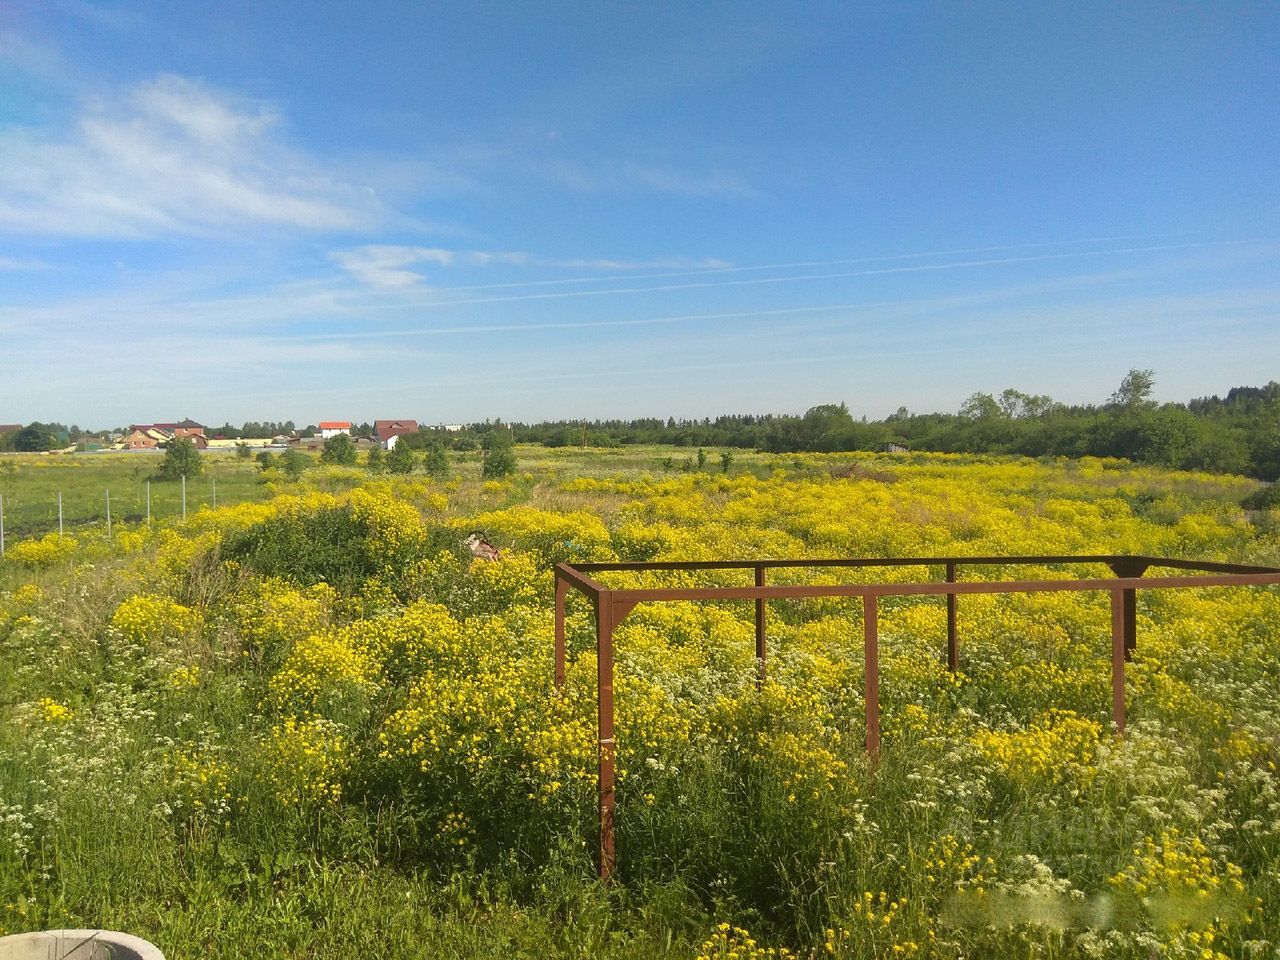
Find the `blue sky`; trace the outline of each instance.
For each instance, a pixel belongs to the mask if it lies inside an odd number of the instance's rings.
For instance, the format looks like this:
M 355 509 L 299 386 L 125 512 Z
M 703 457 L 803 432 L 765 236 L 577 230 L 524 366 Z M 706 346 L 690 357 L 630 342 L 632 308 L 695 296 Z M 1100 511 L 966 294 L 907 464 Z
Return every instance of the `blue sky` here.
M 541 4 L 83 2 L 79 0 L 0 0 L 0 422 L 53 419 L 99 426 L 190 416 L 203 420 L 416 417 L 427 422 L 792 411 L 835 400 L 875 418 L 898 408 L 955 410 L 968 394 L 1012 386 L 1071 402 L 1104 400 L 1131 366 L 1155 368 L 1160 399 L 1182 399 L 1280 378 L 1280 4 L 553 3 Z

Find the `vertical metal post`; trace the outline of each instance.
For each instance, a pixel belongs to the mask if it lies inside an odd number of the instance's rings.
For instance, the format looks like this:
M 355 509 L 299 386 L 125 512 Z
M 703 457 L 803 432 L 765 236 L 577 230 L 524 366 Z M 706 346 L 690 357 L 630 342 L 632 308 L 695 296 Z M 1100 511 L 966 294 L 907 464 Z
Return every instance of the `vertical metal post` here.
M 874 762 L 878 758 L 880 745 L 879 708 L 878 629 L 877 596 L 868 592 L 864 597 L 864 673 L 866 720 L 866 751 Z
M 1118 734 L 1123 734 L 1125 729 L 1125 663 L 1126 659 L 1125 636 L 1125 603 L 1123 590 L 1111 590 L 1112 632 L 1112 705 L 1113 723 Z
M 1136 647 L 1136 589 L 1126 589 L 1122 591 L 1124 612 L 1124 643 L 1125 659 L 1130 660 Z
M 760 597 L 755 599 L 755 636 L 757 671 L 756 688 L 761 689 L 767 677 L 766 609 L 764 597 Z M 765 569 L 763 565 L 756 565 L 754 569 L 754 582 L 757 587 L 765 586 Z
M 112 535 L 112 524 L 110 498 L 109 489 L 106 492 L 106 527 L 108 540 Z
M 565 619 L 566 596 L 568 585 L 557 572 L 555 578 L 555 612 L 554 616 L 555 628 L 554 653 L 554 683 L 557 693 L 563 693 L 566 668 Z
M 5 552 L 4 514 L 4 499 L 2 494 L 0 494 L 0 557 L 3 557 Z
M 947 594 L 947 664 L 950 672 L 958 671 L 957 611 L 957 595 L 953 592 Z M 952 560 L 946 564 L 946 582 L 951 583 L 957 582 L 957 564 Z
M 58 497 L 58 509 L 59 531 L 59 537 L 63 536 L 64 532 L 63 513 L 63 499 L 62 492 L 59 490 Z
M 613 669 L 613 608 L 610 590 L 601 590 L 597 596 L 598 724 L 599 874 L 600 880 L 607 882 L 612 878 L 616 863 L 614 830 L 615 794 L 615 751 Z
M 146 481 L 146 521 L 149 528 L 152 522 L 151 511 L 151 481 Z
M 187 518 L 186 479 L 184 473 L 181 477 L 181 488 L 182 510 L 182 518 L 185 522 Z

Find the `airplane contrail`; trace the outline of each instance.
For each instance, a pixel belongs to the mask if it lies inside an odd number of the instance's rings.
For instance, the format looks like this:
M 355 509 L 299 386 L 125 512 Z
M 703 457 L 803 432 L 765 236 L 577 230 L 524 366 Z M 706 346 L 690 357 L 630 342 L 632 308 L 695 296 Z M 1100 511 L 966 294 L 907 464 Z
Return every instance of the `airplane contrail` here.
M 1149 240 L 1162 237 L 1187 236 L 1189 232 L 1181 232 L 1034 242 L 868 257 L 827 260 L 799 261 L 737 266 L 711 267 L 701 269 L 644 274 L 618 274 L 484 284 L 431 287 L 431 292 L 456 292 L 618 281 L 623 280 L 632 281 L 785 269 L 807 268 L 964 255 L 1002 251 L 1095 243 Z
M 1155 245 L 1114 249 L 964 261 L 950 263 L 892 267 L 869 270 L 701 282 L 640 287 L 622 287 L 599 290 L 581 290 L 421 302 L 412 305 L 421 308 L 435 308 L 451 306 L 635 294 L 718 287 L 773 284 L 830 279 L 836 279 L 921 272 L 930 272 L 1036 262 L 1158 251 L 1262 243 L 1264 239 Z M 403 309 L 407 304 L 402 303 L 369 305 L 376 309 Z

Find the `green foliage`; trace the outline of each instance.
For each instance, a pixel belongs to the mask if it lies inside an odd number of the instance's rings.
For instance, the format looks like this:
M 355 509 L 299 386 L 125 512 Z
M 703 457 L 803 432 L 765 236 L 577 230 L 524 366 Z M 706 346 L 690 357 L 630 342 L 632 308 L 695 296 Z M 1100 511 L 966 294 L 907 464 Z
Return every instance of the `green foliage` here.
M 270 469 L 274 466 L 275 456 L 269 451 L 263 450 L 258 453 L 255 459 L 259 466 L 260 470 L 265 471 Z
M 403 444 L 398 441 L 386 458 L 387 469 L 393 474 L 404 475 L 412 473 L 416 465 L 417 459 L 415 455 L 408 445 Z
M 236 455 L 238 459 L 245 460 L 250 460 L 253 456 L 251 448 L 247 443 L 240 442 L 235 445 Z
M 443 444 L 438 441 L 433 441 L 427 448 L 424 458 L 424 468 L 429 475 L 438 480 L 442 480 L 448 477 L 450 469 L 448 455 Z
M 1280 484 L 1271 483 L 1262 487 L 1243 499 L 1241 504 L 1245 509 L 1254 510 L 1280 510 Z
M 734 456 L 732 452 L 728 450 L 723 450 L 720 455 L 720 464 L 722 471 L 727 474 L 734 460 Z
M 200 454 L 192 440 L 184 437 L 170 441 L 158 471 L 158 478 L 171 481 L 184 477 L 190 478 L 202 474 L 203 466 Z
M 375 445 L 369 450 L 366 460 L 366 467 L 372 473 L 377 474 L 386 471 L 386 466 L 383 449 L 380 445 Z
M 287 477 L 293 480 L 298 480 L 311 464 L 310 458 L 299 450 L 291 446 L 280 458 L 281 466 Z
M 505 429 L 500 428 L 493 431 L 487 436 L 484 444 L 486 452 L 482 468 L 482 476 L 486 478 L 501 478 L 514 474 L 517 468 L 517 462 L 509 436 Z
M 354 442 L 348 434 L 340 433 L 325 440 L 320 458 L 322 463 L 334 465 L 353 466 L 357 461 L 357 450 Z
M 700 472 L 704 468 L 707 460 L 707 456 L 703 448 L 699 447 L 697 451 L 697 468 Z
M 38 423 L 32 423 L 17 431 L 12 440 L 13 449 L 20 452 L 39 452 L 54 449 L 56 445 L 56 438 L 53 431 Z

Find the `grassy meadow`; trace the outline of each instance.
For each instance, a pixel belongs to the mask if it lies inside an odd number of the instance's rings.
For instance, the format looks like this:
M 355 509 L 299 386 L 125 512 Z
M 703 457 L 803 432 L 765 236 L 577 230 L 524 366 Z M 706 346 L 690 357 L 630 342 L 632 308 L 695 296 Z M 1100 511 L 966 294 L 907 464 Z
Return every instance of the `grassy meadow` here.
M 863 754 L 861 603 L 834 598 L 770 604 L 770 681 L 757 691 L 750 602 L 641 604 L 617 630 L 619 882 L 604 888 L 595 880 L 594 621 L 582 598 L 570 599 L 568 683 L 562 698 L 552 690 L 552 566 L 556 561 L 1127 552 L 1280 564 L 1280 515 L 1239 509 L 1256 484 L 1239 478 L 1164 471 L 1110 460 L 1052 461 L 947 455 L 710 455 L 662 448 L 519 450 L 520 472 L 505 481 L 482 481 L 476 454 L 455 459 L 449 479 L 374 476 L 361 469 L 314 466 L 297 483 L 233 458 L 206 458 L 207 475 L 188 484 L 189 520 L 174 520 L 170 484 L 152 483 L 154 524 L 92 522 L 99 492 L 109 487 L 124 518 L 159 458 L 104 456 L 0 458 L 10 551 L 0 564 L 0 934 L 59 926 L 102 926 L 136 933 L 183 958 L 457 957 L 674 958 L 1230 958 L 1280 955 L 1280 589 L 1139 592 L 1139 644 L 1128 674 L 1129 729 L 1122 740 L 1110 731 L 1108 599 L 1091 593 L 960 598 L 961 670 L 945 669 L 945 609 L 939 598 L 886 598 L 880 605 L 883 756 L 873 769 Z M 780 572 L 773 582 L 915 579 L 920 570 Z M 461 541 L 478 529 L 504 550 L 498 562 L 473 561 Z M 60 488 L 79 522 L 60 540 L 46 505 Z M 711 585 L 732 573 L 646 574 L 645 584 Z M 971 577 L 1066 575 L 1062 569 L 970 570 Z M 203 504 L 217 476 L 219 509 Z

